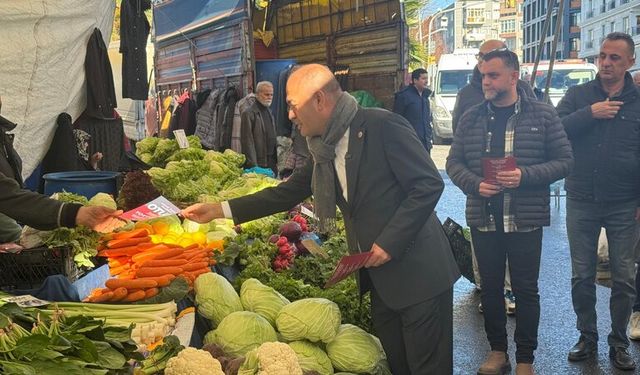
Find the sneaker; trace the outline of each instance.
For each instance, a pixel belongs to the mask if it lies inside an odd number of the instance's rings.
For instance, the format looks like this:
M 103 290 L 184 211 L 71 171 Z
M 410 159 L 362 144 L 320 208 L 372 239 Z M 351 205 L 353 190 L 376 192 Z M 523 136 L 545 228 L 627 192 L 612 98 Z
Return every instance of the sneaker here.
M 505 299 L 505 303 L 506 313 L 509 315 L 514 315 L 516 312 L 516 306 L 515 297 L 512 292 L 511 290 L 506 290 L 504 295 Z
M 634 311 L 631 316 L 630 318 L 629 325 L 629 338 L 632 340 L 640 340 L 640 312 L 638 311 Z
M 597 274 L 596 276 L 598 280 L 607 280 L 611 279 L 611 277 L 610 266 L 609 261 L 602 261 L 597 264 Z

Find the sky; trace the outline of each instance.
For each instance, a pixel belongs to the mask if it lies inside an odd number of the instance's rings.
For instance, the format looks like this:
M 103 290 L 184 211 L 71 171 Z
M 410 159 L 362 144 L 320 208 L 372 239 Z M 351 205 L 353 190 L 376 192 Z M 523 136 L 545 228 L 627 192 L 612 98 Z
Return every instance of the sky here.
M 455 0 L 430 0 L 427 5 L 423 8 L 423 15 L 422 13 L 423 18 L 428 16 L 434 13 L 439 9 L 443 9 L 455 2 L 453 1 Z

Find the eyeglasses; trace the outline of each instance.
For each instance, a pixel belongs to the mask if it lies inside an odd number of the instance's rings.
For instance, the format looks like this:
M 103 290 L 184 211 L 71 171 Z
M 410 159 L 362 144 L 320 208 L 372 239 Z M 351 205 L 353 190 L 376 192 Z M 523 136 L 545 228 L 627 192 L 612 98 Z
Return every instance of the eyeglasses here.
M 484 57 L 489 54 L 491 54 L 495 52 L 502 52 L 509 51 L 507 47 L 504 47 L 500 48 L 494 49 L 486 53 L 479 52 L 479 53 L 475 55 L 476 59 L 479 61 L 484 60 Z

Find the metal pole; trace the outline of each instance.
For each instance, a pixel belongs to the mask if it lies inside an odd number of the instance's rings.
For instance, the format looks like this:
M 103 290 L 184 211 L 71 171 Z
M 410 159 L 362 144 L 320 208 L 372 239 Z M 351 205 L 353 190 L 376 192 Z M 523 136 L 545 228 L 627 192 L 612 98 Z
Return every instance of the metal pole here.
M 549 89 L 552 76 L 555 59 L 557 47 L 557 44 L 561 30 L 562 22 L 562 16 L 564 4 L 565 0 L 560 0 L 558 10 L 558 16 L 556 22 L 555 28 L 554 39 L 552 45 L 552 53 L 550 57 L 550 61 L 546 79 L 545 90 L 545 101 L 548 101 L 549 97 Z
M 543 27 L 542 35 L 541 36 L 537 51 L 533 69 L 530 80 L 530 84 L 533 89 L 535 83 L 535 79 L 539 63 L 542 55 L 542 51 L 551 20 L 554 5 L 556 0 L 549 0 L 546 18 Z
M 428 31 L 427 44 L 427 54 L 429 59 L 431 54 L 430 52 L 431 42 L 431 37 L 432 33 L 431 30 L 433 22 L 433 21 L 441 12 L 440 8 L 439 10 L 434 13 L 430 18 L 427 33 Z

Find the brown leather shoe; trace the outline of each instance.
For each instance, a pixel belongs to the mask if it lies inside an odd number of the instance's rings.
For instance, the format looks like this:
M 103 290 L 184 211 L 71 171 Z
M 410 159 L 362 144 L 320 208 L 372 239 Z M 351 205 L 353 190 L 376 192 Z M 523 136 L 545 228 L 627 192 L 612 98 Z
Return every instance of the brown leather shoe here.
M 522 363 L 518 363 L 516 367 L 516 375 L 535 375 L 532 364 Z
M 487 358 L 478 371 L 476 375 L 500 375 L 509 374 L 511 371 L 511 363 L 510 365 L 508 354 L 504 352 L 495 351 L 491 351 Z

